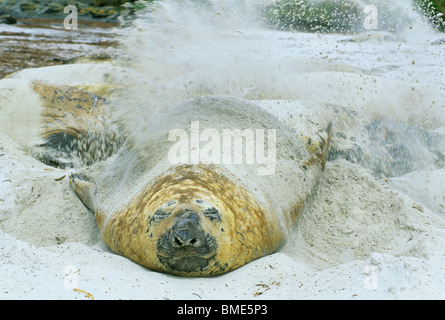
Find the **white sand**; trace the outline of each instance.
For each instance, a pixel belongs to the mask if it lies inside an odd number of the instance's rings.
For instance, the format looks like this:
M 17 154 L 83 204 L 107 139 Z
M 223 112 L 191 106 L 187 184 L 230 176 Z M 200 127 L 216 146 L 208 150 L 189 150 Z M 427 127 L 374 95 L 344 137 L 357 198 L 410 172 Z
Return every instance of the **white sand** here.
M 444 241 L 445 231 L 445 220 L 424 208 L 423 212 L 413 207 L 417 202 L 393 190 L 384 182 L 377 181 L 364 170 L 347 162 L 341 161 L 329 164 L 312 200 L 308 202 L 290 240 L 279 252 L 253 262 L 237 270 L 215 278 L 180 278 L 150 271 L 125 258 L 111 253 L 100 239 L 92 214 L 87 211 L 69 188 L 67 178 L 54 181 L 70 172 L 48 167 L 24 154 L 12 140 L 2 134 L 0 143 L 0 299 L 90 299 L 83 293 L 72 290 L 76 288 L 89 293 L 96 299 L 348 299 L 445 299 Z
M 109 251 L 100 239 L 94 219 L 68 186 L 69 171 L 50 168 L 28 156 L 19 145 L 4 134 L 0 134 L 0 299 L 90 299 L 83 293 L 72 290 L 76 288 L 89 293 L 96 299 L 410 299 L 445 299 L 445 204 L 444 171 L 414 171 L 401 177 L 378 181 L 364 169 L 345 161 L 330 162 L 312 196 L 308 201 L 287 243 L 276 253 L 258 260 L 227 274 L 212 278 L 180 278 L 151 271 Z M 172 39 L 151 28 L 134 28 L 134 32 L 146 39 L 146 31 L 160 36 L 168 45 L 161 41 L 159 55 L 148 46 L 140 48 L 139 37 L 128 37 L 128 49 L 133 56 L 141 55 L 137 71 L 153 75 L 153 81 L 174 97 L 172 88 L 183 91 L 183 77 L 175 78 L 179 69 L 175 64 L 163 66 L 160 62 L 172 60 L 190 68 L 183 75 L 188 81 L 195 80 L 193 89 L 219 87 L 230 89 L 216 92 L 244 93 L 243 89 L 249 89 L 248 96 L 268 89 L 263 99 L 309 99 L 315 102 L 329 102 L 351 107 L 365 118 L 369 104 L 374 107 L 374 111 L 401 120 L 430 124 L 433 129 L 439 128 L 444 113 L 440 107 L 425 112 L 433 99 L 437 106 L 443 105 L 444 97 L 437 97 L 426 91 L 414 91 L 408 79 L 414 82 L 423 77 L 433 84 L 443 81 L 442 69 L 430 64 L 432 60 L 424 51 L 440 52 L 433 57 L 442 57 L 439 48 L 416 43 L 370 42 L 369 46 L 352 42 L 338 42 L 343 36 L 331 37 L 285 34 L 288 40 L 276 35 L 270 43 L 266 35 L 251 40 L 235 32 L 235 43 L 243 46 L 214 47 L 210 46 L 180 46 L 163 60 L 164 47 L 173 48 Z M 319 72 L 282 76 L 284 69 L 269 67 L 277 73 L 258 74 L 263 61 L 276 61 L 268 56 L 278 57 L 279 66 L 290 57 L 313 56 L 322 52 L 332 60 L 337 59 L 368 71 L 358 75 L 345 70 L 320 68 Z M 84 65 L 56 73 L 43 68 L 37 78 L 71 84 L 104 82 L 108 80 L 101 66 Z M 205 77 L 227 69 L 227 60 L 222 59 L 228 48 L 237 48 L 233 60 L 246 67 L 235 72 L 239 79 L 234 79 L 232 72 L 222 72 L 230 81 L 224 82 L 224 77 L 211 78 L 220 82 L 212 83 L 200 75 L 201 69 Z M 193 62 L 201 62 L 203 47 L 219 52 L 220 64 L 193 69 Z M 9 81 L 26 81 L 33 78 L 34 72 L 26 70 Z M 393 79 L 389 81 L 367 74 L 372 68 Z M 18 93 L 5 88 L 0 93 L 2 101 Z M 25 92 L 20 96 L 30 103 L 34 96 Z M 141 90 L 133 103 L 146 99 Z M 145 83 L 140 82 L 148 97 L 152 94 Z M 166 82 L 158 80 L 156 71 L 168 78 Z M 0 124 L 12 123 L 5 117 L 0 117 Z M 174 30 L 181 43 L 186 37 Z M 312 71 L 315 63 L 308 63 L 306 67 Z M 250 59 L 253 73 L 247 73 Z M 25 131 L 22 141 L 32 133 Z M 153 54 L 160 59 L 146 58 Z M 182 10 L 179 19 L 185 19 Z

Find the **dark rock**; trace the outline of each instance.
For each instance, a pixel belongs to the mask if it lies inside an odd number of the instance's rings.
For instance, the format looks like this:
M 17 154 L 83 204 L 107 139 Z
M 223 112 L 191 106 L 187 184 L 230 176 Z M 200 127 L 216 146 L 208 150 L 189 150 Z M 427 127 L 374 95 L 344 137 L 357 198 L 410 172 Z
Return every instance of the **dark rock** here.
M 13 17 L 12 16 L 5 14 L 7 15 L 1 15 L 0 18 L 0 24 L 14 24 L 18 21 Z
M 107 0 L 103 1 L 87 0 L 21 0 L 17 1 L 13 0 L 0 0 L 0 16 L 5 15 L 11 15 L 18 19 L 27 18 L 50 18 L 63 19 L 68 14 L 64 13 L 64 8 L 68 5 L 73 5 L 77 8 L 77 12 L 79 19 L 92 20 L 90 19 L 111 22 L 117 22 L 119 17 L 123 15 L 125 16 L 129 14 L 127 8 L 122 7 L 122 4 L 128 1 L 123 0 Z M 0 23 L 9 23 L 1 20 Z M 96 2 L 98 6 L 95 5 Z

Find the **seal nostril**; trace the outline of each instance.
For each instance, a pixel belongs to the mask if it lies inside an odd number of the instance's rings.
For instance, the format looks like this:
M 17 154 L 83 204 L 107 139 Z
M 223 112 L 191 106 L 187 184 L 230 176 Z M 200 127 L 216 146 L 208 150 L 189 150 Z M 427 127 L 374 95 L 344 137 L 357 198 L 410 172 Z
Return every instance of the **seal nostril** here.
M 184 243 L 180 240 L 182 239 L 180 239 L 176 236 L 175 235 L 174 240 L 175 244 L 178 246 L 182 246 L 183 244 Z
M 195 249 L 200 247 L 205 244 L 204 237 L 204 233 L 201 227 L 199 222 L 200 218 L 196 212 L 189 210 L 185 210 L 179 213 L 177 219 L 176 223 L 172 227 L 171 232 L 169 236 L 169 245 L 178 249 L 183 248 L 184 249 L 194 247 Z
M 194 246 L 198 246 L 200 242 L 198 240 L 196 237 L 189 239 L 191 238 L 186 239 L 182 238 L 179 236 L 174 236 L 173 241 L 174 239 L 174 245 L 177 247 Z

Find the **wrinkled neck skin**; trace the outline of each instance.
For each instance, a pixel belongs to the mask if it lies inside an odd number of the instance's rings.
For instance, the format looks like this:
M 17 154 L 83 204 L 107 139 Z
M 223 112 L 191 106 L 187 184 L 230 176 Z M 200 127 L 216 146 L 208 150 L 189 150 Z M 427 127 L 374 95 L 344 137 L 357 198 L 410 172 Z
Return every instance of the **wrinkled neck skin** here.
M 153 183 L 148 184 L 125 209 L 114 213 L 108 222 L 104 224 L 105 213 L 96 212 L 98 222 L 104 241 L 114 252 L 121 254 L 150 269 L 182 276 L 206 276 L 217 275 L 237 268 L 251 261 L 274 251 L 285 237 L 285 231 L 281 228 L 276 215 L 266 214 L 265 208 L 243 187 L 235 184 L 221 170 L 214 166 L 198 165 L 182 165 L 171 169 Z

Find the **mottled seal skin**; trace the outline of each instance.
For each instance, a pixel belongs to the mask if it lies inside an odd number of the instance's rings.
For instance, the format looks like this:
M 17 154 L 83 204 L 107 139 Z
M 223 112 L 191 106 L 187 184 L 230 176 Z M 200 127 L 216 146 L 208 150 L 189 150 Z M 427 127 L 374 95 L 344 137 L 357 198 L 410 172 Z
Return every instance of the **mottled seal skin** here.
M 149 184 L 123 211 L 116 213 L 105 224 L 105 214 L 96 211 L 97 220 L 104 240 L 114 252 L 127 256 L 134 261 L 154 270 L 164 271 L 179 275 L 197 276 L 218 274 L 231 270 L 274 250 L 283 237 L 278 228 L 278 221 L 268 221 L 264 211 L 248 191 L 234 184 L 222 171 L 210 166 L 198 165 L 194 166 L 187 165 L 177 167 L 157 179 L 153 185 Z
M 143 139 L 129 137 L 121 151 L 109 160 L 95 182 L 85 176 L 72 174 L 70 184 L 85 204 L 94 212 L 103 239 L 113 252 L 125 256 L 149 269 L 181 276 L 209 276 L 218 275 L 238 268 L 258 258 L 274 252 L 280 245 L 292 227 L 302 209 L 304 202 L 317 182 L 325 164 L 330 135 L 328 126 L 313 139 L 306 137 L 300 140 L 294 132 L 270 114 L 254 104 L 236 99 L 219 97 L 204 97 L 191 100 L 165 111 L 167 119 L 173 123 L 155 134 L 150 132 L 140 133 Z M 170 128 L 190 128 L 190 121 L 200 121 L 204 127 L 217 128 L 272 128 L 277 130 L 277 171 L 271 175 L 258 175 L 256 166 L 245 164 L 170 164 L 167 157 L 169 145 L 167 138 Z

